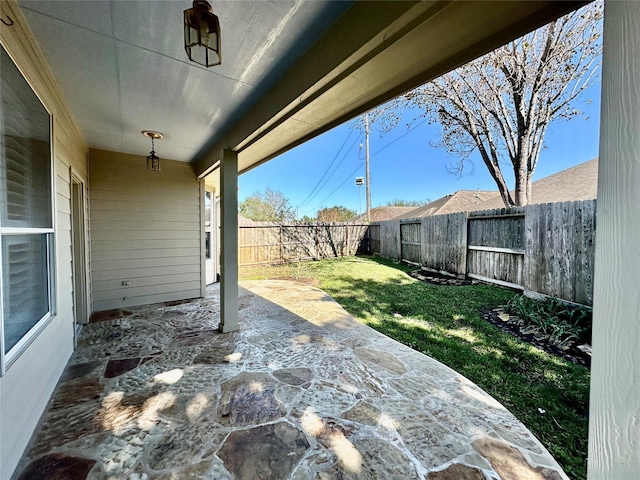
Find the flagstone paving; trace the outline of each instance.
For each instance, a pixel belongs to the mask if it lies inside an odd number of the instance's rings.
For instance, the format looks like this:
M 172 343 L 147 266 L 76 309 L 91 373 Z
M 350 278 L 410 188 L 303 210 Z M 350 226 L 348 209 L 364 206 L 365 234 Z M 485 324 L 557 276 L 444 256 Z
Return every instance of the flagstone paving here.
M 214 285 L 206 298 L 138 307 L 106 313 L 83 329 L 78 346 L 54 394 L 40 430 L 15 476 L 20 479 L 162 480 L 179 479 L 318 479 L 545 480 L 568 479 L 556 462 L 520 422 L 489 395 L 451 369 L 388 338 L 353 319 L 325 293 L 306 284 L 288 281 L 242 282 L 239 332 L 218 334 L 219 289 Z

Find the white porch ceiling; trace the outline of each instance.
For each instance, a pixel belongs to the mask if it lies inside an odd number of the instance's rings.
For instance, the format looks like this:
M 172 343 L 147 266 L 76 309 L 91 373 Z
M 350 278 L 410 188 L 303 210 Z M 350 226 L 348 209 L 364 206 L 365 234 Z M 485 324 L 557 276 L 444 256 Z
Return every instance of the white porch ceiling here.
M 19 4 L 63 91 L 89 147 L 127 153 L 147 155 L 150 149 L 150 141 L 141 135 L 141 130 L 156 130 L 166 136 L 155 145 L 160 157 L 192 162 L 206 144 L 224 133 L 312 44 L 349 6 L 350 2 L 313 1 L 309 2 L 279 1 L 211 1 L 214 12 L 221 20 L 223 65 L 207 69 L 189 61 L 185 54 L 183 40 L 183 11 L 192 5 L 191 0 L 153 1 L 20 0 Z
M 401 93 L 442 74 L 588 2 L 582 1 L 327 1 L 311 0 L 283 1 L 211 1 L 215 13 L 219 16 L 222 30 L 222 65 L 207 69 L 188 61 L 183 46 L 183 10 L 191 6 L 191 0 L 153 1 L 99 0 L 18 0 L 21 7 L 69 103 L 89 147 L 147 156 L 150 142 L 139 133 L 143 130 L 161 131 L 166 137 L 155 145 L 159 156 L 193 163 L 196 174 L 207 177 L 207 184 L 217 187 L 220 152 L 224 148 L 238 151 L 238 171 L 243 172 Z

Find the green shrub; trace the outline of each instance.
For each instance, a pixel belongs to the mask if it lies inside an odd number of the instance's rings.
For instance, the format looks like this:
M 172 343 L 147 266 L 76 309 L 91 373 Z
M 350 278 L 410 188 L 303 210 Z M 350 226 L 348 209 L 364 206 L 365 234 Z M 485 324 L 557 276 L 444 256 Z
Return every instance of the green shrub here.
M 569 346 L 575 343 L 591 343 L 591 327 L 592 321 L 591 310 L 587 307 L 569 304 L 555 297 L 548 297 L 543 300 L 536 300 L 523 295 L 517 295 L 504 306 L 505 311 L 520 318 L 529 333 L 537 333 L 548 337 L 550 341 L 560 347 Z

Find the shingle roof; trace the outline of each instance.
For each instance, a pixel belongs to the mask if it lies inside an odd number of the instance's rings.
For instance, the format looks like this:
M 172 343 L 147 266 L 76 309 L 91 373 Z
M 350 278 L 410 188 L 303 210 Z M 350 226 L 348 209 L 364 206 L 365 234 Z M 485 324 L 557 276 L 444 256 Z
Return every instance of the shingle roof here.
M 245 226 L 254 225 L 257 223 L 256 222 L 252 220 L 247 218 L 240 214 L 238 214 L 238 225 L 241 226 Z
M 499 195 L 499 193 L 494 191 L 483 191 L 461 190 L 456 192 L 429 203 L 429 204 L 408 211 L 395 218 L 413 218 L 429 216 L 452 213 L 478 210 L 478 205 L 482 204 L 486 201 Z
M 577 165 L 541 179 L 532 183 L 532 195 L 531 204 L 551 203 L 560 202 L 597 199 L 598 159 L 596 158 L 591 160 Z M 499 196 L 483 203 L 480 209 L 491 209 L 504 207 L 503 200 Z
M 549 176 L 532 183 L 532 204 L 595 199 L 597 195 L 598 159 L 596 158 Z M 400 207 L 380 206 L 371 210 L 372 221 L 380 221 L 392 219 L 403 219 L 470 211 L 500 208 L 505 207 L 498 191 L 461 190 L 419 207 Z M 364 221 L 365 214 L 350 219 L 351 222 Z
M 416 208 L 413 207 L 385 206 L 379 206 L 371 209 L 371 222 L 388 220 L 392 219 L 397 218 L 402 215 L 402 216 L 407 212 Z M 356 216 L 349 220 L 349 222 L 358 222 L 365 221 L 366 217 L 366 213 Z

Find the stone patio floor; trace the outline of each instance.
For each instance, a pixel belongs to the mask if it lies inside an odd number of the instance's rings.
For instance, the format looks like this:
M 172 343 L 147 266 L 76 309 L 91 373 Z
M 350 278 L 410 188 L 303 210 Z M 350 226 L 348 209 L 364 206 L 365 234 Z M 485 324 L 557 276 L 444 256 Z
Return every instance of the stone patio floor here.
M 15 476 L 20 479 L 118 479 L 141 480 L 198 479 L 394 479 L 517 480 L 567 479 L 566 475 L 535 437 L 512 415 L 485 392 L 449 368 L 357 322 L 325 293 L 306 284 L 287 281 L 242 282 L 240 298 L 240 332 L 218 334 L 219 290 L 214 285 L 206 298 L 131 308 L 84 327 L 78 345 L 53 396 L 43 422 Z

